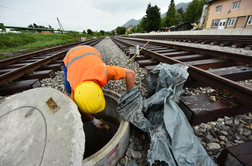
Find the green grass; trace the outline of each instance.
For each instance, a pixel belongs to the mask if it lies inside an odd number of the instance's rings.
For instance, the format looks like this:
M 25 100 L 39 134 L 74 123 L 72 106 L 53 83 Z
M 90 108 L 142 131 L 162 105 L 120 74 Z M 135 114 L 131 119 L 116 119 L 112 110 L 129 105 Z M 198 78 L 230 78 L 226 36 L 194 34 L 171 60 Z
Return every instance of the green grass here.
M 72 42 L 79 41 L 82 36 L 86 37 L 86 35 L 85 34 L 73 33 L 74 32 L 63 34 L 57 34 L 53 33 L 49 34 L 36 33 L 24 32 L 22 33 L 0 33 L 0 54 L 9 52 L 13 53 L 17 52 L 21 50 L 30 50 L 26 52 L 29 52 L 47 47 L 70 43 Z M 3 59 L 8 58 L 12 56 L 15 56 L 15 53 L 14 55 L 2 56 L 0 56 L 0 59 Z M 90 38 L 90 36 L 87 37 Z

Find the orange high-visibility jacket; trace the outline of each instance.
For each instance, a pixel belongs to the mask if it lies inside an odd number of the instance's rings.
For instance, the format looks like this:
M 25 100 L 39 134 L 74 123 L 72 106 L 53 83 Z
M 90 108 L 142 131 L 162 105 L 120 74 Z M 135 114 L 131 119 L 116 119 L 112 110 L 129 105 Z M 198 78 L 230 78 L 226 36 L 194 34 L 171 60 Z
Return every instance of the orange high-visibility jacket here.
M 67 79 L 69 82 L 72 89 L 73 90 L 75 90 L 75 87 L 80 83 L 84 81 L 94 81 L 102 88 L 103 85 L 107 84 L 107 74 L 105 65 L 102 60 L 102 58 L 98 51 L 94 48 L 86 45 L 82 46 L 78 46 L 73 48 L 69 50 L 65 57 L 63 61 L 67 69 Z
M 71 97 L 74 101 L 73 95 L 74 97 L 74 91 L 77 85 L 85 81 L 93 81 L 97 83 L 101 88 L 110 80 L 116 80 L 126 78 L 124 68 L 113 66 L 105 65 L 102 60 L 102 58 L 99 52 L 94 48 L 90 46 L 85 45 L 83 46 L 78 46 L 71 49 L 68 52 L 63 60 L 66 68 L 67 68 L 67 79 L 70 84 L 72 93 L 71 92 Z

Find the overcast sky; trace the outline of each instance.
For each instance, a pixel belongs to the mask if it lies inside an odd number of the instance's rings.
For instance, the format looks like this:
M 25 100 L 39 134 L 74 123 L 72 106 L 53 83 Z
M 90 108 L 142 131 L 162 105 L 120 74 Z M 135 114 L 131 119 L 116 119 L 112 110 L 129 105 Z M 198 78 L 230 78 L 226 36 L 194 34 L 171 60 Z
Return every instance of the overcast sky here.
M 56 18 L 58 17 L 62 25 L 65 30 L 73 30 L 81 32 L 84 30 L 90 29 L 93 31 L 99 31 L 101 30 L 110 31 L 114 29 L 119 26 L 121 26 L 131 19 L 137 20 L 142 18 L 145 14 L 148 3 L 151 3 L 152 6 L 157 5 L 161 10 L 161 14 L 167 12 L 168 8 L 170 4 L 170 0 L 151 0 L 147 1 L 143 0 L 129 0 L 125 1 L 113 0 L 45 0 L 41 1 L 35 0 L 0 0 L 0 22 L 7 26 L 15 26 L 26 27 L 30 24 L 36 23 L 38 25 L 42 25 L 48 27 L 49 24 L 55 29 L 60 29 Z M 193 0 L 174 0 L 175 5 L 182 2 L 190 2 Z

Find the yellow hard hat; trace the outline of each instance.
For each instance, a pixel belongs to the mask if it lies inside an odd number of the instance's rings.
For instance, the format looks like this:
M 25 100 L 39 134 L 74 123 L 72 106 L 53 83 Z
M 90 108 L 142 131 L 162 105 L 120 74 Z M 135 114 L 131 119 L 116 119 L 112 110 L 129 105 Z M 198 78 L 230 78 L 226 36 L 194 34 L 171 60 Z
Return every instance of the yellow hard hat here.
M 75 88 L 74 95 L 74 99 L 77 104 L 82 112 L 92 114 L 100 112 L 105 109 L 105 99 L 102 91 L 100 87 L 94 82 L 90 81 L 86 81 L 81 83 Z

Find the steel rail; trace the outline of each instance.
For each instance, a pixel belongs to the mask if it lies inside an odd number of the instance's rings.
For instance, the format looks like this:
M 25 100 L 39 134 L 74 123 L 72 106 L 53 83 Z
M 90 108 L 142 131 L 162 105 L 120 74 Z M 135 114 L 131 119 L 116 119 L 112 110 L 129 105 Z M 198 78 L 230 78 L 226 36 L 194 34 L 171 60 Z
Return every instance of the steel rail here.
M 1 93 L 5 95 L 9 95 L 18 92 L 32 88 L 34 83 L 33 83 L 36 78 L 36 86 L 38 81 L 40 85 L 39 79 L 40 80 L 49 76 L 52 77 L 51 78 L 55 76 L 54 72 L 60 68 L 62 71 L 63 62 L 61 59 L 65 56 L 68 50 L 74 46 L 83 45 L 88 45 L 92 46 L 95 45 L 103 39 L 98 37 L 98 39 L 90 40 L 83 42 L 73 43 L 58 47 L 55 47 L 48 53 L 43 51 L 38 51 L 35 56 L 24 56 L 20 59 L 26 59 L 31 57 L 31 61 L 26 63 L 20 61 L 19 57 L 15 58 L 8 59 L 7 62 L 5 61 L 7 64 L 0 68 L 0 72 L 4 74 L 0 74 L 0 87 Z M 39 72 L 34 70 L 42 69 L 42 71 L 46 70 L 45 72 Z M 9 65 L 14 62 L 16 64 Z M 36 71 L 34 73 L 31 71 Z M 57 48 L 56 51 L 54 48 Z M 50 73 L 47 71 L 51 71 Z M 46 69 L 48 68 L 51 70 Z
M 212 56 L 217 57 L 223 59 L 231 60 L 236 61 L 243 62 L 247 64 L 251 64 L 252 66 L 252 56 L 248 55 L 239 54 L 226 52 L 222 51 L 213 50 L 203 49 L 205 48 L 200 48 L 185 46 L 178 45 L 174 44 L 170 44 L 157 41 L 150 41 L 149 44 L 157 45 L 162 46 L 168 47 L 176 49 L 182 50 L 199 54 L 204 55 Z M 124 37 L 117 37 L 126 40 L 136 41 L 141 42 L 146 42 L 147 40 L 138 39 L 134 39 L 130 38 L 131 39 L 127 39 Z
M 239 44 L 243 44 L 247 45 L 252 44 L 252 36 L 250 35 L 239 36 L 237 35 L 164 35 L 160 34 L 154 35 L 137 35 L 138 34 L 130 36 L 136 38 L 149 39 L 166 40 L 174 39 L 179 40 L 192 40 L 211 41 L 215 41 L 232 43 Z M 124 37 L 126 37 L 125 35 Z
M 53 61 L 54 60 L 58 59 L 60 57 L 65 55 L 67 51 L 63 50 L 65 51 L 62 51 L 49 57 L 47 57 L 43 59 L 37 61 L 31 64 L 18 68 L 15 70 L 8 72 L 4 74 L 0 75 L 0 85 L 5 83 L 8 82 L 12 81 L 24 75 L 28 72 L 35 70 L 41 67 L 42 65 L 47 64 Z
M 225 78 L 209 72 L 195 67 L 190 65 L 187 66 L 189 66 L 188 71 L 191 77 L 198 81 L 210 86 L 211 87 L 220 88 L 233 95 L 237 101 L 250 108 L 252 108 L 252 89 Z M 187 64 L 182 62 L 162 55 L 146 49 L 145 47 L 142 51 L 143 53 L 148 55 L 149 56 L 158 60 L 158 61 L 167 63 L 171 64 L 178 63 L 183 64 Z M 113 38 L 116 40 L 128 46 L 135 46 L 135 45 L 128 43 L 117 38 Z
M 48 48 L 41 50 L 30 53 L 24 54 L 17 57 L 7 58 L 9 59 L 4 60 L 0 60 L 0 67 L 2 67 L 6 65 L 20 61 L 26 59 L 30 57 L 32 57 L 42 54 L 57 50 L 69 47 L 74 45 L 83 44 L 89 44 L 95 41 L 93 40 L 89 40 L 91 41 L 80 42 L 72 43 L 60 46 L 57 46 L 52 48 Z
M 9 82 L 14 80 L 24 75 L 29 72 L 37 69 L 41 67 L 42 65 L 47 64 L 57 59 L 62 56 L 66 56 L 65 55 L 69 49 L 65 49 L 63 48 L 68 48 L 73 45 L 81 45 L 85 44 L 94 45 L 102 39 L 96 39 L 94 40 L 89 40 L 84 42 L 80 42 L 68 44 L 63 46 L 59 46 L 44 50 L 26 54 L 18 57 L 11 58 L 4 60 L 0 61 L 0 67 L 1 65 L 3 66 L 26 59 L 30 57 L 33 57 L 37 55 L 40 55 L 46 52 L 50 52 L 56 49 L 56 50 L 63 49 L 63 50 L 57 53 L 53 53 L 52 56 L 37 61 L 33 63 L 16 69 L 6 73 L 0 75 L 0 86 L 2 86 L 8 83 Z
M 37 56 L 37 55 L 46 53 L 60 49 L 73 45 L 74 44 L 66 44 L 68 45 L 61 46 L 57 46 L 52 48 L 48 48 L 43 50 L 36 51 L 31 53 L 24 54 L 20 56 L 16 57 L 9 58 L 5 60 L 1 60 L 0 63 L 0 67 L 13 63 L 15 63 L 15 62 L 23 60 L 28 58 L 31 57 Z M 79 43 L 74 43 L 77 44 Z

